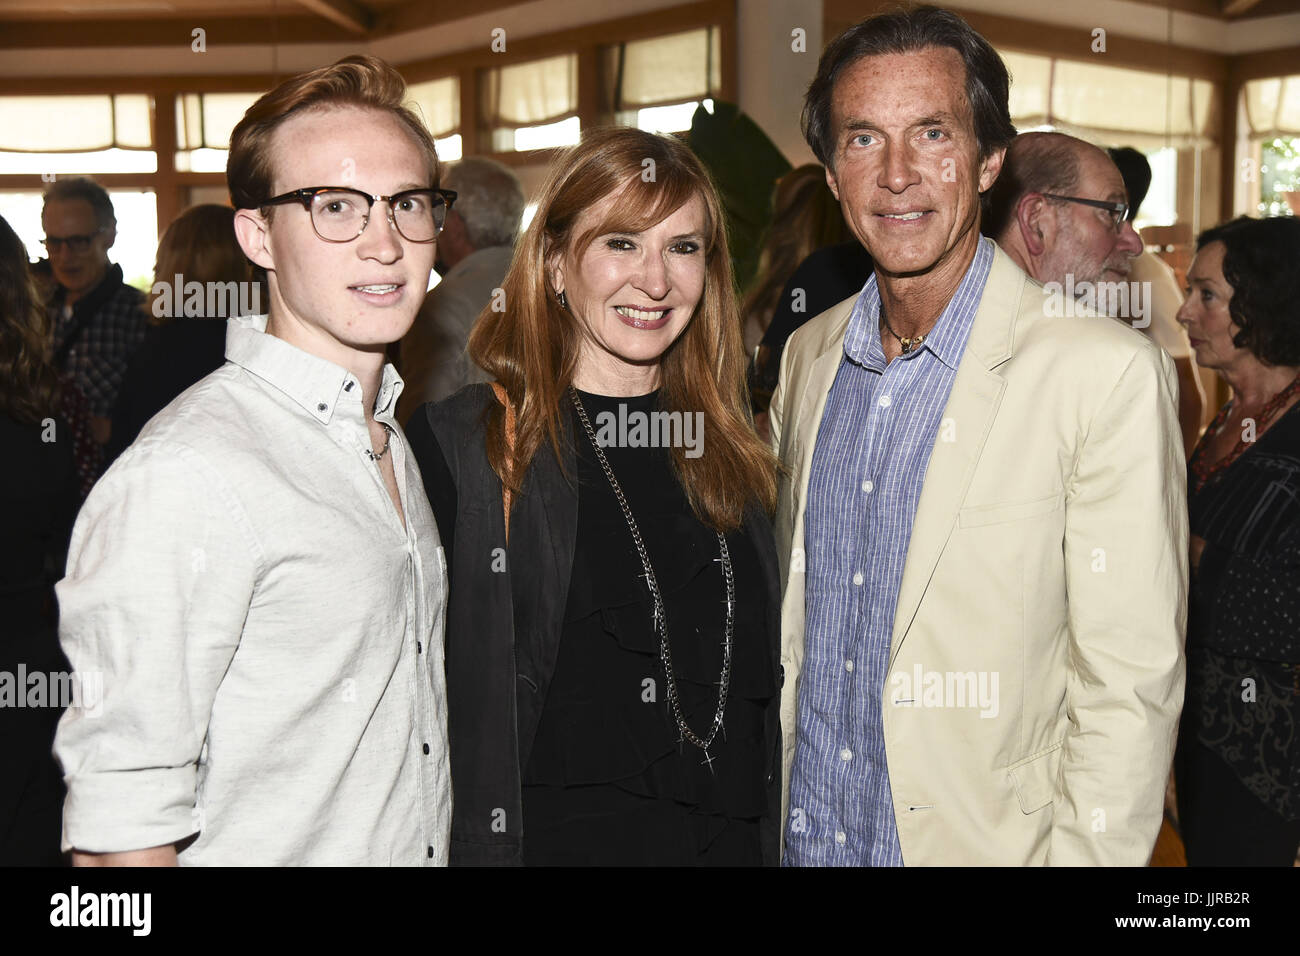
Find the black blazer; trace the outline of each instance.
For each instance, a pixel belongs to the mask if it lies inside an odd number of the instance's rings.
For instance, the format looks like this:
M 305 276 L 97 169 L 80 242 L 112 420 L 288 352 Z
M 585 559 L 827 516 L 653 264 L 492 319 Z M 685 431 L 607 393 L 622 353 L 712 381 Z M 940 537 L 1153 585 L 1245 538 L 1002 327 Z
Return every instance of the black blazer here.
M 511 513 L 509 543 L 506 547 L 500 482 L 487 461 L 484 422 L 496 399 L 490 385 L 475 383 L 441 402 L 420 406 L 406 428 L 410 447 L 417 458 L 447 555 L 450 590 L 447 613 L 445 654 L 451 766 L 454 799 L 450 852 L 451 865 L 518 865 L 522 863 L 522 769 L 526 766 L 558 653 L 576 543 L 578 489 L 564 475 L 577 476 L 577 463 L 564 418 L 565 473 L 548 443 L 543 445 L 532 462 Z M 766 584 L 768 643 L 774 673 L 779 674 L 780 589 L 776 550 L 769 518 L 756 506 L 746 516 L 744 527 L 755 547 Z M 768 812 L 761 827 L 764 864 L 777 865 L 779 848 L 779 693 L 770 704 L 764 722 L 771 756 L 767 770 Z

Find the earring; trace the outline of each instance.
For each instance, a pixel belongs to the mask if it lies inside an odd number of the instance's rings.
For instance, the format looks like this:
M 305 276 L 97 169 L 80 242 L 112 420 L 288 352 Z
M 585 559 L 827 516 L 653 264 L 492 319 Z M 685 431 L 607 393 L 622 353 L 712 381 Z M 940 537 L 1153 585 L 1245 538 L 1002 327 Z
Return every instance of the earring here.
M 563 309 L 567 311 L 569 310 L 569 305 L 564 291 L 560 290 L 557 294 L 557 300 Z

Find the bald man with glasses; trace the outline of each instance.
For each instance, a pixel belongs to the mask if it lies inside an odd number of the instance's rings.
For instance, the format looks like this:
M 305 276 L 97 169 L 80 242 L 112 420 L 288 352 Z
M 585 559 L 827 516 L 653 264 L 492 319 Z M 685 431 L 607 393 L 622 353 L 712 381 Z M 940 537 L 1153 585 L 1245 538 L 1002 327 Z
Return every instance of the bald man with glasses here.
M 1100 312 L 1109 312 L 1151 337 L 1173 359 L 1179 386 L 1179 418 L 1186 454 L 1194 447 L 1200 429 L 1203 406 L 1201 389 L 1184 333 L 1173 319 L 1181 298 L 1171 271 L 1148 253 L 1132 222 L 1146 191 L 1133 195 L 1128 181 L 1110 153 L 1077 138 L 1056 132 L 1031 132 L 1018 135 L 1008 149 L 1002 173 L 989 195 L 989 218 L 983 229 L 1024 271 L 1047 288 L 1057 287 Z
M 1126 282 L 1133 258 L 1141 253 L 1143 243 L 1128 218 L 1128 200 L 1122 176 L 1104 150 L 1062 133 L 1032 132 L 1017 136 L 1008 149 L 1001 174 L 990 195 L 990 218 L 984 230 L 1025 272 L 1042 284 L 1059 283 L 1063 289 L 1086 290 L 1102 282 Z

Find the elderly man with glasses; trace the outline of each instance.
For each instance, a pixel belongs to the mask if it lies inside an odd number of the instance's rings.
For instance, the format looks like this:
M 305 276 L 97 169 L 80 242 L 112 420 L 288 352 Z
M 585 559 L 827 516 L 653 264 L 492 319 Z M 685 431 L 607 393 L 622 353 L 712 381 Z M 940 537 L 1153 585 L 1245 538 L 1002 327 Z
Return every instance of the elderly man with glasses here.
M 431 136 L 404 101 L 404 82 L 390 66 L 372 57 L 352 57 L 291 79 L 255 103 L 233 131 L 228 169 L 237 238 L 249 259 L 267 271 L 269 315 L 229 320 L 225 363 L 156 416 L 93 490 L 74 530 L 66 578 L 58 586 L 61 642 L 77 673 L 93 677 L 103 694 L 68 710 L 54 746 L 68 784 L 63 843 L 78 864 L 294 865 L 437 865 L 447 860 L 451 800 L 442 651 L 446 580 L 444 554 L 417 467 L 393 414 L 403 385 L 384 350 L 406 332 L 422 302 L 451 195 L 438 189 L 439 166 Z
M 1050 291 L 1058 289 L 1082 299 L 1085 306 L 1108 313 L 1144 332 L 1169 354 L 1175 365 L 1179 389 L 1178 411 L 1185 452 L 1190 453 L 1200 432 L 1203 397 L 1185 334 L 1173 318 L 1182 298 L 1171 269 L 1146 252 L 1133 222 L 1150 180 L 1150 170 L 1141 154 L 1130 150 L 1147 175 L 1144 183 L 1124 173 L 1113 159 L 1118 156 L 1064 133 L 1034 132 L 1018 135 L 1008 149 L 1001 174 L 989 196 L 989 214 L 983 229 L 1020 267 Z
M 60 370 L 67 372 L 84 395 L 92 413 L 92 434 L 101 446 L 109 441 L 112 409 L 131 357 L 143 342 L 147 327 L 143 293 L 124 283 L 122 268 L 109 260 L 108 253 L 116 238 L 116 217 L 110 197 L 103 188 L 88 178 L 78 177 L 56 182 L 44 195 L 42 222 L 51 274 L 55 283 L 47 305 L 55 326 L 55 361 Z
M 1122 176 L 1105 151 L 1067 134 L 1032 131 L 1015 137 L 1007 151 L 1001 174 L 989 195 L 989 216 L 982 230 L 1026 272 L 1045 286 L 1053 283 L 1079 296 L 1103 283 L 1126 282 L 1133 258 L 1143 251 L 1142 241 L 1130 222 L 1128 199 Z M 1139 317 L 1121 314 L 1124 319 Z

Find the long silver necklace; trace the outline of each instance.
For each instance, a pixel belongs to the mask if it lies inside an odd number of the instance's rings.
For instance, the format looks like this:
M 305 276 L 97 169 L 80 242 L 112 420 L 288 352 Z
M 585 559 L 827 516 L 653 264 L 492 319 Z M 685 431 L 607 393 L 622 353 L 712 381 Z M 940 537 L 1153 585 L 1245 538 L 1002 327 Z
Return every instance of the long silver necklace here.
M 719 544 L 721 563 L 726 586 L 726 620 L 723 645 L 723 658 L 717 707 L 707 736 L 701 737 L 692 731 L 682 714 L 673 665 L 665 612 L 660 591 L 640 532 L 626 499 L 596 436 L 576 388 L 571 385 L 570 394 L 579 418 L 595 452 L 600 465 L 616 496 L 640 559 L 653 604 L 652 626 L 659 638 L 660 658 L 666 674 L 668 705 L 679 730 L 678 744 L 686 740 L 705 752 L 704 764 L 713 772 L 713 758 L 708 751 L 722 727 L 731 673 L 734 615 L 734 576 L 725 536 L 716 532 Z

